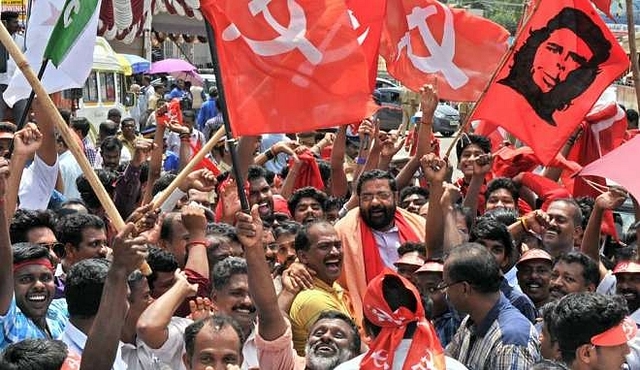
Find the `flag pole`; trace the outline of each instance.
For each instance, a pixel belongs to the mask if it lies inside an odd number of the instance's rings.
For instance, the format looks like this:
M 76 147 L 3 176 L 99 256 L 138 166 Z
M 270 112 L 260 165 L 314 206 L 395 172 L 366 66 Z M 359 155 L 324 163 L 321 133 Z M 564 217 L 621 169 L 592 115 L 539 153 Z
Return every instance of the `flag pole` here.
M 537 11 L 540 1 L 536 0 L 532 11 L 529 13 L 524 12 L 522 21 L 520 27 L 516 32 L 514 39 L 514 44 L 510 46 L 506 53 L 502 57 L 497 67 L 494 71 L 490 79 L 484 88 L 480 96 L 467 115 L 463 124 L 460 128 L 457 134 L 446 151 L 445 158 L 448 158 L 452 150 L 458 141 L 470 124 L 471 118 L 475 112 L 477 106 L 481 103 L 485 96 L 487 91 L 496 78 L 498 73 L 504 66 L 515 49 L 515 41 L 528 24 L 533 14 Z
M 250 209 L 249 203 L 244 188 L 244 182 L 240 175 L 239 162 L 237 151 L 237 141 L 234 137 L 231 129 L 229 113 L 225 99 L 225 91 L 220 69 L 218 56 L 213 29 L 209 21 L 205 19 L 205 25 L 207 33 L 209 48 L 212 59 L 219 95 L 218 99 L 220 103 L 224 125 L 227 137 L 226 141 L 227 147 L 231 155 L 233 176 L 235 176 L 238 195 L 243 212 L 249 213 Z
M 107 215 L 118 231 L 122 230 L 126 225 L 109 195 L 104 188 L 76 140 L 74 134 L 64 121 L 56 107 L 29 64 L 27 59 L 18 47 L 4 25 L 0 23 L 0 41 L 5 47 L 8 52 L 31 86 L 34 92 L 39 98 L 42 104 L 46 114 L 52 118 L 57 129 L 74 156 L 104 209 Z M 149 275 L 151 271 L 146 261 L 139 267 L 143 274 Z
M 631 65 L 632 78 L 636 95 L 636 100 L 637 108 L 640 109 L 640 77 L 639 75 L 640 71 L 636 44 L 634 10 L 632 0 L 626 0 L 626 14 L 627 18 L 629 53 Z
M 32 88 L 29 96 L 24 110 L 20 118 L 20 119 L 17 123 L 17 130 L 21 130 L 26 123 L 27 117 L 32 104 L 35 97 L 35 92 Z M 39 71 L 37 77 L 39 81 L 42 81 L 43 76 L 48 65 L 49 59 L 44 59 L 42 63 Z M 14 121 L 15 119 L 17 117 L 14 117 Z

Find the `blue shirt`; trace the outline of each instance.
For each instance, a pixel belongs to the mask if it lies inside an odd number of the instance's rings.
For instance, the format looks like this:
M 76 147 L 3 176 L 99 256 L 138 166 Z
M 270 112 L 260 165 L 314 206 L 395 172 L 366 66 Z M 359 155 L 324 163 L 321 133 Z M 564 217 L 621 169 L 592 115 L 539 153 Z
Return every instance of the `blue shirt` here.
M 29 318 L 25 316 L 17 306 L 14 296 L 7 312 L 5 316 L 0 316 L 0 325 L 2 331 L 0 334 L 0 350 L 11 344 L 27 339 L 45 339 L 50 337 L 43 331 Z M 46 320 L 52 340 L 61 336 L 67 324 L 69 315 L 68 314 L 66 299 L 54 299 L 49 306 L 46 316 Z
M 500 288 L 500 290 L 513 306 L 519 310 L 530 322 L 535 323 L 538 316 L 538 313 L 533 303 L 528 296 L 527 296 L 520 291 L 512 287 L 508 282 L 506 278 L 503 278 Z
M 197 128 L 202 131 L 203 131 L 206 122 L 210 119 L 214 117 L 218 114 L 218 110 L 216 106 L 216 99 L 210 98 L 205 102 L 203 103 L 198 114 L 197 121 Z
M 180 99 L 184 96 L 185 92 L 177 87 L 172 90 L 171 91 L 168 95 L 169 100 L 176 98 Z

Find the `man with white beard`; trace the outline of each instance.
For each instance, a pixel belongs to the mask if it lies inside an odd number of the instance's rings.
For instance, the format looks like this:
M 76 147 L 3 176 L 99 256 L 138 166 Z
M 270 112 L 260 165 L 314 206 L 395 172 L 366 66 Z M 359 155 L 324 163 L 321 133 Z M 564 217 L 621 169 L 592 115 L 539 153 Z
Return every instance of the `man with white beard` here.
M 259 206 L 255 204 L 250 215 L 239 212 L 236 216 L 237 222 L 236 227 L 238 238 L 244 247 L 248 270 L 248 278 L 249 288 L 255 305 L 258 311 L 258 331 L 255 340 L 258 351 L 258 358 L 261 370 L 277 369 L 282 370 L 331 370 L 340 364 L 358 355 L 360 351 L 361 342 L 356 325 L 349 317 L 339 312 L 327 311 L 323 312 L 311 328 L 305 348 L 307 357 L 298 356 L 292 345 L 292 333 L 290 324 L 286 321 L 278 306 L 277 298 L 262 244 L 263 223 L 260 217 Z

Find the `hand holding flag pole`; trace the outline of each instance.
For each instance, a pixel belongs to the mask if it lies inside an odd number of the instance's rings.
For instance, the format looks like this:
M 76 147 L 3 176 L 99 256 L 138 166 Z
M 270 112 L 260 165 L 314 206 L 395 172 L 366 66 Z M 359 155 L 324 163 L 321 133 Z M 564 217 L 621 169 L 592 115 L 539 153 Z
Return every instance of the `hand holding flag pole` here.
M 27 59 L 17 46 L 3 23 L 0 27 L 0 42 L 4 45 L 8 52 L 24 75 L 26 79 L 32 87 L 35 94 L 42 100 L 43 106 L 47 114 L 52 117 L 60 134 L 72 153 L 97 196 L 107 215 L 113 223 L 117 230 L 121 230 L 126 226 L 109 195 L 98 178 L 79 145 L 75 139 L 71 130 L 64 121 L 59 112 L 29 64 Z M 152 272 L 145 261 L 140 269 L 144 275 L 148 275 Z

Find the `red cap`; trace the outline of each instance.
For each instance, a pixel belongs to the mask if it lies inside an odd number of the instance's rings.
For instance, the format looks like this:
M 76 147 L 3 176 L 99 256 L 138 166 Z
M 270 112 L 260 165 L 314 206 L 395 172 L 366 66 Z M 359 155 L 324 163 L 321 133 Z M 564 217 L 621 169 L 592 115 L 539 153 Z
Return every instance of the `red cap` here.
M 443 271 L 443 264 L 439 262 L 433 261 L 429 261 L 425 263 L 424 263 L 419 269 L 415 271 L 415 273 L 428 272 L 437 272 L 442 273 Z
M 272 199 L 273 199 L 274 208 L 273 212 L 276 213 L 281 213 L 286 214 L 290 219 L 291 217 L 286 199 L 279 195 L 273 195 Z
M 398 264 L 410 265 L 419 267 L 423 265 L 425 261 L 425 258 L 420 255 L 419 252 L 415 251 L 414 252 L 410 252 L 406 253 L 402 256 L 393 264 L 396 266 L 400 265 Z
M 631 261 L 625 261 L 617 264 L 613 270 L 613 274 L 626 273 L 640 273 L 640 263 Z
M 552 258 L 547 252 L 542 249 L 536 248 L 527 251 L 523 254 L 519 260 L 516 265 L 517 266 L 526 261 L 539 259 L 548 261 L 553 264 L 553 260 Z
M 638 329 L 635 322 L 629 317 L 627 317 L 617 325 L 599 334 L 595 335 L 591 338 L 591 344 L 598 346 L 618 346 L 627 342 L 635 337 Z

